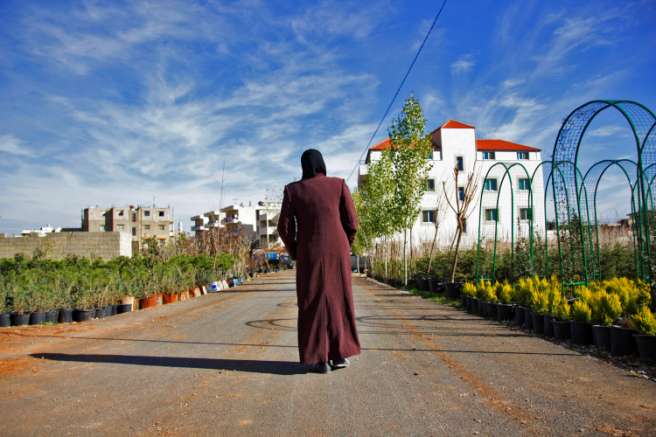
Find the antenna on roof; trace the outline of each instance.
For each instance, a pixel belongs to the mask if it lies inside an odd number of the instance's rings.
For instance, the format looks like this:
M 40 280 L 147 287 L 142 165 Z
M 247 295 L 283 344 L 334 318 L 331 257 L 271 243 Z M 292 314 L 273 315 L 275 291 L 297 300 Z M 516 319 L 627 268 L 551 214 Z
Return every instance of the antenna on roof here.
M 220 184 L 220 191 L 219 206 L 219 210 L 221 210 L 222 206 L 223 197 L 224 177 L 225 164 L 225 160 L 223 161 L 222 170 Z

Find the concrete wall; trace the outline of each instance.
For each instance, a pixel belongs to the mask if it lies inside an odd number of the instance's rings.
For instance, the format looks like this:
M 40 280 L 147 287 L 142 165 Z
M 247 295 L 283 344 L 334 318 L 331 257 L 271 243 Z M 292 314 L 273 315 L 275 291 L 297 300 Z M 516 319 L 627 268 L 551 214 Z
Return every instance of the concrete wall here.
M 33 236 L 13 238 L 0 238 L 0 258 L 12 257 L 18 253 L 30 258 L 38 248 L 46 254 L 47 258 L 54 259 L 60 259 L 70 255 L 75 255 L 83 257 L 99 257 L 103 259 L 109 259 L 119 256 L 132 257 L 131 235 L 127 233 L 111 232 L 63 232 L 59 233 L 51 233 L 44 237 Z

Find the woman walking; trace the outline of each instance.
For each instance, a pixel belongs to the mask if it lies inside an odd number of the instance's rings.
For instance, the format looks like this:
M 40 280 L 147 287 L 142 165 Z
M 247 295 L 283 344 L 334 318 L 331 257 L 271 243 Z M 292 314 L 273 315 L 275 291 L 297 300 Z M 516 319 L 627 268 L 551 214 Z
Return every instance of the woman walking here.
M 359 354 L 360 348 L 356 327 L 351 285 L 350 247 L 356 234 L 357 222 L 355 210 L 349 189 L 343 179 L 327 176 L 326 167 L 320 151 L 309 149 L 301 155 L 302 179 L 285 186 L 283 202 L 277 229 L 291 257 L 296 260 L 296 284 L 298 307 L 298 342 L 301 363 L 311 366 L 311 371 L 323 373 L 348 366 L 347 357 Z

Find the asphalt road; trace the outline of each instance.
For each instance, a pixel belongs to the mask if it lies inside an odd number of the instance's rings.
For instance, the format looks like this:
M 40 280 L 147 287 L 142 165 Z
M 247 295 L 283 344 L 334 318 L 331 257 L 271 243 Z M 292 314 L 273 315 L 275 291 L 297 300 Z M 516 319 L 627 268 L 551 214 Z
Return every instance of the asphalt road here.
M 656 383 L 631 377 L 626 372 L 603 361 L 450 308 L 417 298 L 360 277 L 354 278 L 355 301 L 363 353 L 352 361 L 352 367 L 325 375 L 307 374 L 297 363 L 295 321 L 296 313 L 293 271 L 259 277 L 256 281 L 228 292 L 77 325 L 0 329 L 0 436 L 47 435 L 161 435 L 165 436 L 296 435 L 318 436 L 383 435 L 500 435 L 656 435 Z

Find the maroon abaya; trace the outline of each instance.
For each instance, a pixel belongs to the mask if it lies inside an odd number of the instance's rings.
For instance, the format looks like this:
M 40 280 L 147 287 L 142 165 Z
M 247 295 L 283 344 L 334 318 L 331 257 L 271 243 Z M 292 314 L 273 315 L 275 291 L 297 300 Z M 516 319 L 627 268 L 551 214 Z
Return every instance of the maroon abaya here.
M 359 353 L 360 348 L 356 327 L 351 285 L 350 245 L 355 237 L 357 222 L 355 210 L 349 189 L 343 179 L 331 177 L 318 173 L 314 176 L 288 185 L 284 189 L 284 197 L 278 225 L 278 231 L 289 253 L 296 261 L 296 285 L 298 304 L 298 339 L 301 364 L 325 363 L 329 360 L 340 360 Z

